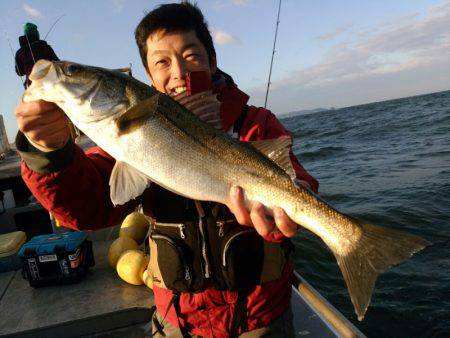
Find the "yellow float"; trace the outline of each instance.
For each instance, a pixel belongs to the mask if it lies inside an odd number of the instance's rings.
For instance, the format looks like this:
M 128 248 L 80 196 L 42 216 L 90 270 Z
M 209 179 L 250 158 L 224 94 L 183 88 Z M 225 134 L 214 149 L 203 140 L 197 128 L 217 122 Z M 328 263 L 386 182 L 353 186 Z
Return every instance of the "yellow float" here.
M 108 254 L 108 261 L 110 266 L 114 268 L 116 267 L 116 264 L 121 254 L 127 250 L 134 249 L 138 249 L 139 247 L 138 243 L 133 239 L 129 237 L 119 237 L 112 243 L 109 249 Z
M 131 238 L 137 242 L 138 244 L 142 244 L 146 236 L 149 226 L 149 222 L 146 216 L 141 213 L 137 212 L 133 212 L 126 217 L 123 222 L 120 229 L 119 236 L 122 237 L 127 237 Z
M 116 269 L 118 274 L 122 279 L 128 283 L 135 285 L 143 285 L 143 276 L 144 272 L 147 268 L 149 260 L 149 256 L 145 255 L 143 251 L 139 250 L 128 250 L 123 252 L 119 259 L 117 263 Z

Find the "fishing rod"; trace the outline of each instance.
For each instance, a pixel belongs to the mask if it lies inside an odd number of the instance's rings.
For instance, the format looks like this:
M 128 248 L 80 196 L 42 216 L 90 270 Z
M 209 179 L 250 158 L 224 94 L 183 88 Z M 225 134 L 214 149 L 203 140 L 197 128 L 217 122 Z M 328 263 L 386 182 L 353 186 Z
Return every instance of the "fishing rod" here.
M 45 35 L 44 39 L 45 41 L 47 37 L 50 33 L 54 27 L 59 21 L 60 19 L 66 15 L 67 14 L 64 14 L 62 15 L 58 18 L 57 19 L 50 28 L 46 35 Z
M 269 74 L 267 85 L 264 108 L 266 108 L 270 84 L 273 62 L 275 51 L 277 36 L 278 28 L 280 21 L 279 22 L 281 4 L 281 0 L 279 0 L 278 13 L 277 17 L 275 34 L 273 47 L 271 60 Z

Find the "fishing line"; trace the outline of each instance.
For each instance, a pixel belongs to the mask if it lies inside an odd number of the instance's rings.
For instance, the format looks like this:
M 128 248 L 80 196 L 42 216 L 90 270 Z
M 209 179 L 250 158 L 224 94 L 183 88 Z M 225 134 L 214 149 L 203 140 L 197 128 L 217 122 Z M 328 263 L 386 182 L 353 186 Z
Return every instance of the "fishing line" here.
M 50 28 L 46 35 L 45 35 L 44 39 L 45 41 L 47 37 L 50 33 L 59 20 L 67 14 L 64 14 L 60 16 L 53 24 Z
M 28 38 L 28 36 L 25 32 L 24 36 L 25 35 L 28 45 L 33 61 L 33 66 L 36 63 L 32 49 Z
M 4 30 L 4 34 L 6 39 L 8 42 L 9 47 L 13 58 L 14 59 L 14 63 L 17 70 L 19 69 L 17 63 L 12 47 L 9 37 L 7 34 L 6 30 Z M 22 86 L 26 85 L 25 84 L 25 82 L 23 80 L 22 75 L 18 75 L 20 76 L 20 81 Z

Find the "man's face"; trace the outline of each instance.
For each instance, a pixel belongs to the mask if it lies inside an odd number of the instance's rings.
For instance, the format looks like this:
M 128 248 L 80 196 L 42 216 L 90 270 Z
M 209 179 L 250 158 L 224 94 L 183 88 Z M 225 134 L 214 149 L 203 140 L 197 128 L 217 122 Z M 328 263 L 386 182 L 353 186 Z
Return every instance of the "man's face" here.
M 215 60 L 209 61 L 208 55 L 205 48 L 196 35 L 194 31 L 173 33 L 166 33 L 163 31 L 158 31 L 149 36 L 147 40 L 147 61 L 148 67 L 147 72 L 154 86 L 159 91 L 174 96 L 179 94 L 186 90 L 186 73 L 193 71 L 205 71 L 210 77 L 216 70 L 216 64 Z

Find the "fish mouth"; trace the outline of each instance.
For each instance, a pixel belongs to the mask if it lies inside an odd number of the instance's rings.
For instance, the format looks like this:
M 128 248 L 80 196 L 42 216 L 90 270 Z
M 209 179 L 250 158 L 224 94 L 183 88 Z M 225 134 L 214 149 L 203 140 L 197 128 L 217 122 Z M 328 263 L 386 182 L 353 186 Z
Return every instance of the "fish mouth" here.
M 38 60 L 34 66 L 31 73 L 29 77 L 31 81 L 41 80 L 42 79 L 48 75 L 52 67 L 52 62 L 47 60 Z
M 46 60 L 38 60 L 35 64 L 30 74 L 29 78 L 32 82 L 31 84 L 24 93 L 22 100 L 25 102 L 27 102 L 39 99 L 44 99 L 48 101 L 55 102 L 53 97 L 47 95 L 47 92 L 51 92 L 51 90 L 56 84 L 60 82 L 58 78 L 58 71 L 57 67 L 53 62 Z

